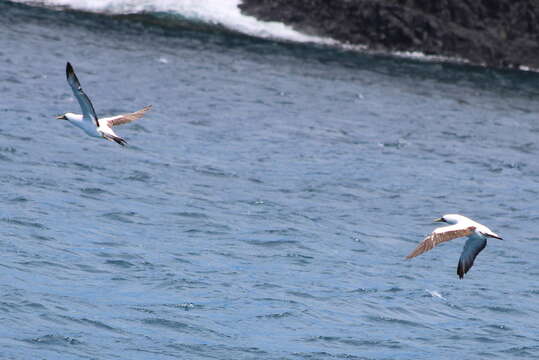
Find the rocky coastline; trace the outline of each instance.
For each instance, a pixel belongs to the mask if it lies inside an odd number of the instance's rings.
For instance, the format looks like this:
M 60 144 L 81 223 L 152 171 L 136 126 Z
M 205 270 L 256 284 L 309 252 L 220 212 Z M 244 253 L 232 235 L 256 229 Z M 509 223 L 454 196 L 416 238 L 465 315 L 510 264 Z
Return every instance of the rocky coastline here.
M 531 0 L 347 0 L 244 0 L 240 6 L 243 13 L 253 16 L 261 20 L 282 22 L 304 33 L 332 38 L 346 44 L 364 45 L 372 51 L 395 52 L 419 51 L 427 55 L 432 55 L 463 59 L 471 63 L 495 67 L 539 69 L 539 0 Z

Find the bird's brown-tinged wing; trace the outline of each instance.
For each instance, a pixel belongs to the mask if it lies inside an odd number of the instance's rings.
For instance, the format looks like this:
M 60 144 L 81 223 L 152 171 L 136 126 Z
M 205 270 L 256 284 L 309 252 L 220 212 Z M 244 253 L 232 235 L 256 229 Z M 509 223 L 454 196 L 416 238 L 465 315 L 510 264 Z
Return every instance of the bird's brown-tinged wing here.
M 410 259 L 430 250 L 439 244 L 443 242 L 462 237 L 471 235 L 476 228 L 473 226 L 465 227 L 467 228 L 454 229 L 450 226 L 444 228 L 448 229 L 441 228 L 437 229 L 425 238 L 405 259 Z
M 108 124 L 110 127 L 119 125 L 131 122 L 142 117 L 145 113 L 151 109 L 152 105 L 149 105 L 135 112 L 127 114 L 124 114 L 101 120 L 106 120 Z

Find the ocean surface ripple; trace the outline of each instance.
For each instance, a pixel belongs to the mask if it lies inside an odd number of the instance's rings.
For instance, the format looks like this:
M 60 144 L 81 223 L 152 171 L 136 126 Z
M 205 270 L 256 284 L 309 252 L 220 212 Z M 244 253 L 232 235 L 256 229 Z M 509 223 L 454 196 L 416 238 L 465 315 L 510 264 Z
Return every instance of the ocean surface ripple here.
M 538 355 L 539 255 L 539 145 L 539 75 L 363 55 L 310 45 L 274 42 L 212 29 L 175 28 L 89 13 L 52 10 L 0 1 L 0 166 L 0 241 L 2 276 L 0 282 L 0 358 L 5 359 L 467 359 L 534 359 Z M 453 241 L 409 262 L 402 259 L 433 226 L 431 219 L 450 212 L 459 212 L 490 226 L 507 240 L 491 240 L 463 281 L 456 276 L 456 267 L 463 240 Z M 65 80 L 64 66 L 70 60 L 99 115 L 132 111 L 149 104 L 155 105 L 147 117 L 120 129 L 130 145 L 126 148 L 84 136 L 79 130 L 54 119 L 55 114 L 80 110 Z

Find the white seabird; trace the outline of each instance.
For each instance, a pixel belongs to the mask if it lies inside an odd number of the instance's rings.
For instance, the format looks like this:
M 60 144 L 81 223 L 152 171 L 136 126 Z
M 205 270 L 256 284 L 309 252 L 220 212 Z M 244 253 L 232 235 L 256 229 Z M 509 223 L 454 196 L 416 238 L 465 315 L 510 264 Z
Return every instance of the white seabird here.
M 464 236 L 468 237 L 461 254 L 457 268 L 457 273 L 461 280 L 472 266 L 476 257 L 485 247 L 487 243 L 487 238 L 494 238 L 502 240 L 502 238 L 487 227 L 464 216 L 456 214 L 448 214 L 433 221 L 438 222 L 445 222 L 451 225 L 437 228 L 422 241 L 405 259 L 410 259 L 430 250 L 440 243 Z
M 111 127 L 131 122 L 143 116 L 152 106 L 147 106 L 135 112 L 131 113 L 98 119 L 92 103 L 81 87 L 78 79 L 74 72 L 72 65 L 68 62 L 66 66 L 66 73 L 67 81 L 71 87 L 74 95 L 80 106 L 83 114 L 66 113 L 56 117 L 57 119 L 66 120 L 83 130 L 86 134 L 93 137 L 104 138 L 110 141 L 113 141 L 123 146 L 127 143 L 125 140 L 114 133 Z

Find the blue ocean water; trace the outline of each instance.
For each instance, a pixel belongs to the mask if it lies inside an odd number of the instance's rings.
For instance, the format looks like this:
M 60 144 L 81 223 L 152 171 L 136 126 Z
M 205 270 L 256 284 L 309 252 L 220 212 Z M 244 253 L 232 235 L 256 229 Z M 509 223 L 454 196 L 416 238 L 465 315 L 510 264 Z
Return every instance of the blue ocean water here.
M 147 20 L 40 8 L 0 1 L 0 250 L 2 254 L 0 282 L 0 359 L 534 359 L 539 355 L 538 217 L 539 171 L 538 154 L 539 75 L 365 55 L 334 48 L 260 39 L 197 23 Z M 455 211 L 482 222 L 504 237 L 504 241 L 491 240 L 463 281 L 456 276 L 456 265 L 464 240 L 451 241 L 409 262 L 403 259 L 434 226 L 430 220 Z M 65 62 L 70 60 L 100 116 L 128 112 L 153 103 L 153 110 L 143 119 L 116 129 L 130 143 L 126 148 L 85 136 L 81 131 L 53 118 L 57 114 L 80 111 L 65 80 Z

